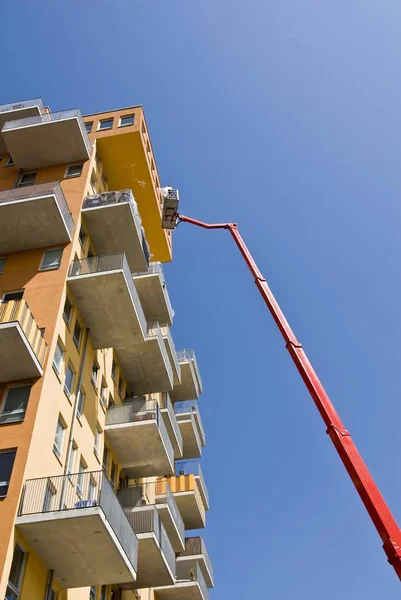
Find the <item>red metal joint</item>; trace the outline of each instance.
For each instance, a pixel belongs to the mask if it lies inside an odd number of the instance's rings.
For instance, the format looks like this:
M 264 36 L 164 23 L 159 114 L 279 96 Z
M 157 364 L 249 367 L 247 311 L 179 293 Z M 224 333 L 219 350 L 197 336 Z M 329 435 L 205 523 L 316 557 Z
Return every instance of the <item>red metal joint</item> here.
M 335 431 L 340 435 L 344 437 L 351 437 L 351 435 L 349 431 L 345 429 L 341 430 L 337 428 L 334 424 L 330 424 L 327 428 L 326 430 L 326 434 L 330 435 L 331 430 L 332 431 Z

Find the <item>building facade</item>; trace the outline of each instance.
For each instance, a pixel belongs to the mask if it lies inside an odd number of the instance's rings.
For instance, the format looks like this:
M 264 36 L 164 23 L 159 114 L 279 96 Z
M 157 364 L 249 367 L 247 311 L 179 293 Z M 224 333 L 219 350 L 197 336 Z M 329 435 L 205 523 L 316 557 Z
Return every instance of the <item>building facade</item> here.
M 172 260 L 172 235 L 161 226 L 163 195 L 143 110 L 140 106 L 85 116 L 75 109 L 54 113 L 39 99 L 0 106 L 0 598 L 28 600 L 133 600 L 207 600 L 214 574 L 204 540 L 197 530 L 204 528 L 209 503 L 208 492 L 199 462 L 206 439 L 197 400 L 203 390 L 194 350 L 176 351 L 172 336 L 173 312 L 161 264 Z

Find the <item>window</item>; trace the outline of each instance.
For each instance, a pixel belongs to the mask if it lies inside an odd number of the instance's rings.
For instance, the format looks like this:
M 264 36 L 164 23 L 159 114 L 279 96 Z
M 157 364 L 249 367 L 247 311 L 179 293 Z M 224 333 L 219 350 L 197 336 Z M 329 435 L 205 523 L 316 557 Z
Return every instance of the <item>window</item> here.
M 5 164 L 5 167 L 10 167 L 15 166 L 15 164 L 11 156 L 10 154 Z
M 81 417 L 84 411 L 85 399 L 86 395 L 82 387 L 82 385 L 79 391 L 79 394 L 77 407 L 77 411 L 78 417 Z
M 97 388 L 98 378 L 99 370 L 99 366 L 96 360 L 93 363 L 92 369 L 92 373 L 91 380 L 94 387 Z
M 83 329 L 77 317 L 75 324 L 73 335 L 73 339 L 76 346 L 78 350 L 79 350 L 81 342 Z
M 112 365 L 111 376 L 113 381 L 116 382 L 117 372 L 117 365 L 114 359 L 113 360 Z
M 17 600 L 20 596 L 21 587 L 26 557 L 26 554 L 21 547 L 17 544 L 14 550 L 12 562 L 5 596 L 6 600 Z
M 20 178 L 17 187 L 22 187 L 29 186 L 34 184 L 37 173 L 36 170 L 35 172 L 31 172 L 23 173 Z
M 84 163 L 78 163 L 80 164 L 69 165 L 66 171 L 65 176 L 67 178 L 78 177 L 82 174 L 83 164 Z
M 104 130 L 108 130 L 112 128 L 113 126 L 113 119 L 111 118 L 112 119 L 100 120 L 98 127 L 99 132 L 100 131 Z
M 4 258 L 0 258 L 0 276 L 4 271 L 4 270 L 6 262 L 6 258 L 2 257 Z
M 84 228 L 81 226 L 79 233 L 79 240 L 82 247 L 84 247 L 87 238 L 87 234 Z
M 103 471 L 107 474 L 108 465 L 109 453 L 108 447 L 105 444 L 104 446 L 103 457 L 102 461 Z
M 5 497 L 7 494 L 12 471 L 16 453 L 16 450 L 6 450 L 0 452 L 0 497 Z
M 44 499 L 42 508 L 42 512 L 48 512 L 52 511 L 54 507 L 54 503 L 56 495 L 56 489 L 50 479 L 48 479 L 46 487 Z
M 0 423 L 8 423 L 19 422 L 24 420 L 27 405 L 31 389 L 31 385 L 24 386 L 12 387 L 7 390 L 5 400 L 0 415 Z
M 91 586 L 90 589 L 90 594 L 89 596 L 90 600 L 96 600 L 96 586 Z
M 43 271 L 57 269 L 60 267 L 61 260 L 63 251 L 63 249 L 57 249 L 53 250 L 48 250 L 44 253 L 41 264 L 39 271 Z
M 75 373 L 70 363 L 68 363 L 66 371 L 64 386 L 64 390 L 69 398 L 73 391 L 73 390 L 75 375 Z
M 101 406 L 104 408 L 108 407 L 107 406 L 107 396 L 108 394 L 107 389 L 107 385 L 105 381 L 103 380 L 102 380 L 100 396 L 99 398 Z
M 120 121 L 119 125 L 120 127 L 129 126 L 134 124 L 134 115 L 127 115 L 120 117 Z
M 64 349 L 62 345 L 60 340 L 59 339 L 56 345 L 55 353 L 53 361 L 53 366 L 57 373 L 60 374 L 61 372 L 62 364 L 64 357 Z
M 111 393 L 109 395 L 108 406 L 109 408 L 114 406 L 115 404 L 114 400 Z
M 118 391 L 120 396 L 123 401 L 124 398 L 124 394 L 125 386 L 124 381 L 122 377 L 121 376 L 119 380 Z
M 67 324 L 69 325 L 71 321 L 73 306 L 67 294 L 66 298 L 63 311 L 63 317 Z
M 86 132 L 89 134 L 90 133 L 91 133 L 93 125 L 93 122 L 89 122 L 85 123 Z
M 3 295 L 3 297 L 2 302 L 6 302 L 14 300 L 19 300 L 23 298 L 24 290 L 17 290 L 19 291 L 8 292 Z
M 110 482 L 113 488 L 115 487 L 115 483 L 117 467 L 113 460 L 112 461 L 111 465 Z
M 94 447 L 94 451 L 97 457 L 99 454 L 101 437 L 102 432 L 99 425 L 97 423 L 95 433 Z
M 74 440 L 73 442 L 69 459 L 67 472 L 69 475 L 73 473 L 76 459 L 77 451 L 78 447 Z
M 81 495 L 83 494 L 85 483 L 85 473 L 87 469 L 86 463 L 84 461 L 82 456 L 79 464 L 79 468 L 77 482 L 77 492 Z
M 66 426 L 60 414 L 57 423 L 55 437 L 53 446 L 53 450 L 56 455 L 60 458 L 62 452 L 65 432 Z

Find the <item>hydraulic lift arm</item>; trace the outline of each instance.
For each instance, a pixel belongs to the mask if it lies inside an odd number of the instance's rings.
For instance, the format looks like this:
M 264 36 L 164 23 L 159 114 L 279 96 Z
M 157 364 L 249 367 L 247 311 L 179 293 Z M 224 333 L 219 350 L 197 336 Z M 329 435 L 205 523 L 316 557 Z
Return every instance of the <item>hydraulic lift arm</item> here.
M 181 215 L 176 212 L 172 220 L 174 229 L 175 223 L 186 222 L 207 229 L 225 229 L 229 231 L 254 278 L 257 287 L 282 335 L 289 353 L 305 384 L 327 428 L 327 433 L 330 437 L 347 471 L 383 542 L 383 548 L 390 563 L 401 581 L 401 532 L 395 520 L 356 447 L 349 432 L 345 428 L 331 401 L 299 342 L 295 336 L 270 289 L 265 279 L 259 270 L 239 232 L 236 223 L 229 223 L 209 224 Z

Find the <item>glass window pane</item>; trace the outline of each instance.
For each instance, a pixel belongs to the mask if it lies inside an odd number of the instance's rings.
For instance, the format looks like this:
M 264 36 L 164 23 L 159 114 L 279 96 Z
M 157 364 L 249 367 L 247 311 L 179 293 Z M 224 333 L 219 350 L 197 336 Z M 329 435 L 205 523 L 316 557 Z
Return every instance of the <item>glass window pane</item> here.
M 10 480 L 14 462 L 16 453 L 16 450 L 0 452 L 0 497 L 6 495 L 8 490 Z
M 65 384 L 64 386 L 69 394 L 71 394 L 73 389 L 74 377 L 75 374 L 70 365 L 67 366 L 67 367 L 65 379 Z
M 73 336 L 74 341 L 77 347 L 79 347 L 80 344 L 82 331 L 82 327 L 80 323 L 77 318 L 75 324 Z
M 6 258 L 0 258 L 0 273 L 1 275 L 4 271 L 5 266 L 6 262 Z
M 99 122 L 99 126 L 98 129 L 101 130 L 111 129 L 113 125 L 113 119 L 106 119 L 108 120 L 103 120 Z
M 133 125 L 134 123 L 134 115 L 125 115 L 127 116 L 122 116 L 120 119 L 120 126 L 126 126 Z
M 46 270 L 59 268 L 63 251 L 62 249 L 58 249 L 54 250 L 49 250 L 45 252 L 40 270 Z
M 3 298 L 3 302 L 7 302 L 13 300 L 19 300 L 23 298 L 24 291 L 22 290 L 18 291 L 5 293 Z
M 81 387 L 79 394 L 77 409 L 78 414 L 81 415 L 83 414 L 85 398 L 85 393 Z
M 29 397 L 31 388 L 31 386 L 23 386 L 19 387 L 15 387 L 8 389 L 2 412 L 0 416 L 0 423 L 20 421 L 24 418 Z
M 87 133 L 91 133 L 93 124 L 93 122 L 87 122 L 89 123 L 85 123 L 85 126 Z
M 12 584 L 15 589 L 19 591 L 21 581 L 24 561 L 25 557 L 25 552 L 19 547 L 21 546 L 16 545 L 14 551 L 12 563 L 9 578 L 9 584 Z
M 70 165 L 68 168 L 66 173 L 66 177 L 73 177 L 80 176 L 82 172 L 83 167 L 83 163 L 79 164 L 73 165 Z
M 72 314 L 72 305 L 70 301 L 68 296 L 66 296 L 65 305 L 64 304 L 63 315 L 64 317 L 67 322 L 70 323 L 71 318 Z
M 53 363 L 59 374 L 61 370 L 61 366 L 64 354 L 64 350 L 58 342 L 56 346 L 54 358 Z

